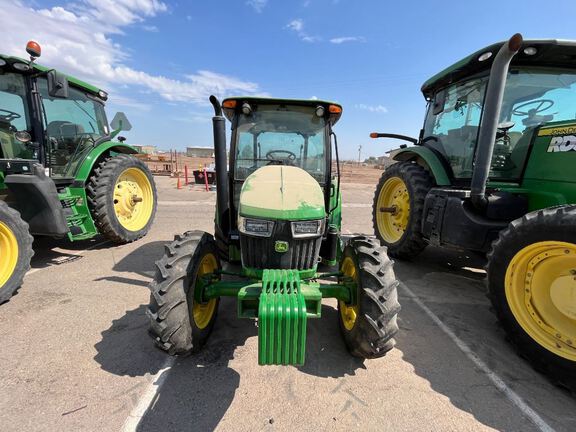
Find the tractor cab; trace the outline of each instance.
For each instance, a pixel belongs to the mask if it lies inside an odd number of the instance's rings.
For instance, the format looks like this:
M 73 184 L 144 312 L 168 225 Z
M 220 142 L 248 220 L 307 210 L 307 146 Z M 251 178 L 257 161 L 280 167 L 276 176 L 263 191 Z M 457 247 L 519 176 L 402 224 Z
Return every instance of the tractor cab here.
M 332 143 L 335 138 L 332 129 L 341 116 L 342 107 L 334 103 L 315 100 L 296 100 L 257 98 L 229 98 L 222 102 L 223 113 L 232 125 L 232 135 L 230 145 L 228 180 L 230 189 L 228 217 L 224 216 L 220 219 L 222 231 L 227 231 L 226 223 L 229 219 L 229 237 L 232 248 L 240 245 L 234 239 L 242 238 L 246 226 L 239 226 L 239 216 L 244 219 L 248 216 L 288 219 L 322 219 L 321 225 L 316 226 L 317 238 L 328 225 L 340 226 L 339 211 L 337 213 L 338 192 L 337 175 L 332 170 Z M 278 196 L 272 188 L 278 186 L 283 190 Z M 310 262 L 314 264 L 316 257 L 310 255 Z M 247 255 L 250 248 L 246 247 L 244 251 Z M 310 220 L 309 225 L 316 223 Z
M 521 183 L 532 141 L 538 131 L 548 125 L 575 120 L 576 88 L 576 71 L 566 63 L 568 58 L 576 54 L 576 47 L 574 43 L 550 41 L 527 41 L 524 49 L 511 64 L 506 80 L 489 173 L 489 181 L 500 182 Z M 489 69 L 482 71 L 486 66 L 479 59 L 497 50 L 497 45 L 486 49 L 470 60 L 476 64 L 465 75 L 457 70 L 444 72 L 443 76 L 425 84 L 423 90 L 429 102 L 420 144 L 438 153 L 447 164 L 448 175 L 459 185 L 469 185 L 472 177 L 475 156 L 489 75 Z M 446 75 L 453 75 L 454 82 L 446 85 Z
M 106 92 L 79 80 L 34 63 L 41 51 L 39 45 L 34 42 L 29 42 L 26 49 L 31 56 L 29 61 L 16 57 L 0 55 L 0 160 L 24 159 L 42 164 L 52 178 L 60 184 L 71 184 L 87 156 L 97 145 L 111 140 L 119 131 L 111 131 L 106 115 L 104 105 L 108 96 Z M 123 130 L 129 130 L 129 125 L 123 114 L 118 113 L 124 120 Z M 30 166 L 16 162 L 17 166 L 25 166 L 30 173 Z

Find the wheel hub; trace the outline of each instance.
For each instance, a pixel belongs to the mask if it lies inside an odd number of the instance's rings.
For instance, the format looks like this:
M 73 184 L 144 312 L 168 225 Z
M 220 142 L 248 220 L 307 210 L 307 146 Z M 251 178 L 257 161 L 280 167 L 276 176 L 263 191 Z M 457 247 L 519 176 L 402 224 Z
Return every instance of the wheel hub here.
M 11 229 L 4 223 L 0 221 L 0 289 L 10 279 L 17 265 L 19 252 L 17 238 Z
M 509 265 L 505 282 L 506 296 L 511 310 L 520 325 L 536 342 L 558 355 L 576 362 L 576 245 L 570 243 L 549 241 L 536 243 L 526 247 L 516 254 Z
M 388 243 L 395 243 L 401 239 L 408 225 L 410 210 L 410 199 L 407 187 L 403 180 L 398 177 L 390 177 L 384 184 L 379 194 L 378 201 L 378 207 L 380 211 L 377 215 L 377 225 L 382 236 Z
M 125 228 L 131 231 L 138 231 L 144 228 L 148 222 L 153 212 L 153 198 L 152 187 L 146 175 L 140 170 L 136 168 L 129 168 L 119 176 L 115 186 L 113 198 L 115 213 L 120 224 Z

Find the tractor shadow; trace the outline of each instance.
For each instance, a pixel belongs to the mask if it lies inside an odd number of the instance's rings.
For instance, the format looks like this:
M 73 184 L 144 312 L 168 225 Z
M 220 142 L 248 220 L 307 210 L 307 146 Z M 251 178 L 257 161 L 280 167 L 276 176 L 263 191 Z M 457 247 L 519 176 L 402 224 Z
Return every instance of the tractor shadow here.
M 95 281 L 107 281 L 131 285 L 136 285 L 144 287 L 148 287 L 150 281 L 153 277 L 156 269 L 155 262 L 163 257 L 164 251 L 164 246 L 171 242 L 167 240 L 165 241 L 155 241 L 139 244 L 135 249 L 116 261 L 112 269 L 113 274 L 95 279 Z M 130 277 L 130 275 L 136 275 L 141 278 Z
M 484 256 L 429 247 L 411 262 L 397 260 L 394 268 L 396 275 L 476 356 L 502 379 L 523 399 L 529 404 L 538 405 L 537 401 L 543 399 L 558 400 L 558 391 L 516 354 L 506 340 L 504 332 L 499 326 L 486 293 L 484 267 L 486 260 Z M 471 415 L 480 423 L 496 430 L 538 430 L 528 419 L 518 415 L 518 410 L 503 393 L 499 391 L 489 379 L 424 312 L 407 291 L 400 286 L 399 291 L 402 308 L 399 319 L 400 331 L 397 337 L 397 349 L 402 352 L 403 360 L 413 367 L 414 373 L 428 382 L 433 391 L 448 398 L 453 406 Z
M 236 300 L 232 298 L 222 298 L 217 319 L 213 332 L 206 345 L 199 353 L 184 357 L 178 357 L 172 367 L 162 373 L 164 382 L 150 407 L 140 422 L 138 431 L 173 430 L 213 430 L 219 425 L 233 401 L 240 385 L 240 380 L 247 370 L 253 371 L 245 376 L 253 376 L 257 363 L 257 351 L 254 347 L 254 341 L 250 341 L 250 347 L 246 346 L 248 339 L 257 337 L 257 328 L 254 320 L 237 318 Z M 116 375 L 133 377 L 156 374 L 163 368 L 168 355 L 154 347 L 151 338 L 147 335 L 148 323 L 146 315 L 146 305 L 141 305 L 113 322 L 111 327 L 102 332 L 102 340 L 95 345 L 97 353 L 94 358 L 102 369 Z M 363 361 L 350 357 L 338 332 L 337 310 L 324 304 L 321 319 L 309 320 L 306 360 L 305 366 L 297 367 L 293 371 L 321 377 L 341 377 L 354 374 L 357 369 L 364 368 Z M 267 385 L 277 386 L 276 380 L 269 380 Z M 247 382 L 249 390 L 258 384 Z M 267 370 L 273 375 L 276 367 Z
M 103 237 L 98 236 L 89 240 L 85 240 L 74 242 L 70 242 L 67 238 L 59 239 L 55 239 L 47 237 L 39 236 L 34 238 L 33 248 L 34 250 L 34 255 L 31 262 L 31 269 L 42 269 L 52 266 L 65 264 L 82 258 L 81 253 L 87 250 L 98 250 L 113 247 L 113 243 L 106 241 Z

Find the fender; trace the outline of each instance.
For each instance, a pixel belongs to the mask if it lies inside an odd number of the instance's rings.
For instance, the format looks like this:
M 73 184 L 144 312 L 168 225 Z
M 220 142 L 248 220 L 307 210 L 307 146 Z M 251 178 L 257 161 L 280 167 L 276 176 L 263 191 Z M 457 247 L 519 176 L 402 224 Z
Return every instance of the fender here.
M 420 146 L 416 146 L 398 150 L 393 153 L 392 158 L 397 161 L 405 161 L 416 160 L 416 162 L 428 168 L 431 172 L 434 178 L 436 185 L 441 186 L 449 186 L 451 183 L 449 176 L 440 159 L 433 151 L 426 147 Z
M 97 162 L 101 159 L 103 155 L 107 155 L 111 153 L 135 154 L 139 153 L 134 147 L 121 143 L 108 141 L 98 145 L 93 149 L 90 152 L 85 158 L 80 167 L 76 175 L 73 187 L 84 187 L 84 185 Z

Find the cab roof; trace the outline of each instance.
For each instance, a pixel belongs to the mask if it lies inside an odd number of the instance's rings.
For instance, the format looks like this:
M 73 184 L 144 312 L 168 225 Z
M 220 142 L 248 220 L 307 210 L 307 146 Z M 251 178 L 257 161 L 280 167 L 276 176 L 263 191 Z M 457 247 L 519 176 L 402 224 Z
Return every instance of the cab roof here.
M 576 69 L 576 41 L 568 40 L 544 39 L 538 40 L 524 40 L 518 54 L 512 59 L 511 66 L 543 66 Z M 421 91 L 426 99 L 431 99 L 436 91 L 450 84 L 489 70 L 498 51 L 506 42 L 502 41 L 481 49 L 448 67 L 426 81 L 422 86 Z M 529 47 L 536 48 L 536 53 L 530 56 L 523 51 Z M 490 58 L 479 62 L 480 55 L 491 52 Z
M 232 119 L 236 110 L 241 108 L 242 103 L 246 102 L 250 104 L 261 105 L 291 105 L 315 107 L 321 105 L 325 107 L 326 111 L 330 115 L 332 126 L 340 119 L 342 112 L 342 107 L 339 103 L 324 100 L 312 99 L 300 99 L 278 98 L 273 98 L 249 96 L 240 96 L 238 97 L 230 97 L 223 100 L 222 103 L 224 113 L 229 121 L 232 121 Z M 231 109 L 224 106 L 227 101 L 236 101 L 238 102 L 235 109 Z M 329 105 L 337 106 L 341 111 L 338 113 L 329 113 Z
M 71 84 L 91 94 L 98 95 L 101 89 L 72 76 L 65 74 L 70 84 Z M 29 64 L 29 61 L 18 57 L 0 54 L 0 58 L 10 65 L 17 63 L 22 63 Z M 42 72 L 46 72 L 55 69 L 43 66 L 34 62 L 33 65 L 35 71 Z

